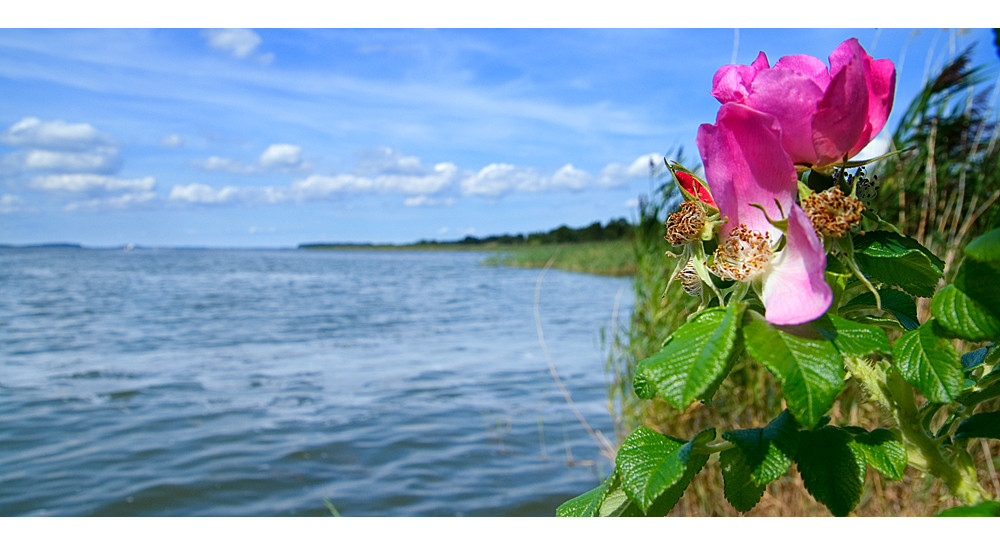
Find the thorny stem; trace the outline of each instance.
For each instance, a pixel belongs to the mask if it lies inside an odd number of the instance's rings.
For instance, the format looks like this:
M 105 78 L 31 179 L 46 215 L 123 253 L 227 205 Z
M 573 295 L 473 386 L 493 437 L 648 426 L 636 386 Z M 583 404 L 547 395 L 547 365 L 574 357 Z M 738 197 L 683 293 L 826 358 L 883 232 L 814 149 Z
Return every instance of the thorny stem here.
M 885 411 L 892 416 L 902 435 L 909 463 L 920 471 L 931 474 L 944 482 L 953 496 L 966 505 L 977 504 L 989 496 L 979 483 L 975 467 L 969 453 L 960 447 L 950 450 L 943 450 L 940 444 L 925 431 L 921 424 L 920 414 L 911 388 L 893 367 L 884 372 L 879 366 L 858 358 L 846 358 L 845 363 L 847 369 L 862 385 L 871 398 Z

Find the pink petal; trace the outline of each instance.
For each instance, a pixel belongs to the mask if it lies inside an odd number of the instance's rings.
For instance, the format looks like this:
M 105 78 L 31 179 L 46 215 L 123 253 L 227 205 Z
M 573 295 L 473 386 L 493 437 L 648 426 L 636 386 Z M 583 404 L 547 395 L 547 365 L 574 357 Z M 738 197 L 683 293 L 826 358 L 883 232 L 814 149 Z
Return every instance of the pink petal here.
M 818 158 L 814 145 L 812 120 L 820 102 L 824 96 L 825 89 L 808 74 L 803 74 L 787 68 L 777 67 L 758 73 L 753 82 L 750 95 L 745 103 L 754 109 L 774 115 L 781 125 L 782 143 L 795 163 L 814 164 Z
M 862 148 L 875 136 L 865 134 L 872 129 L 868 122 L 869 100 L 870 96 L 866 66 L 863 59 L 856 57 L 839 67 L 825 95 L 818 105 L 816 113 L 812 120 L 813 140 L 818 159 L 817 163 L 824 165 L 839 163 L 847 159 L 855 145 L 863 141 Z
M 809 55 L 789 55 L 780 58 L 773 68 L 777 68 L 789 70 L 809 79 L 822 89 L 827 89 L 831 80 L 831 72 L 824 61 Z
M 720 230 L 722 238 L 728 237 L 732 228 L 742 224 L 753 230 L 770 234 L 773 242 L 777 241 L 781 232 L 772 226 L 761 211 L 750 204 L 761 204 L 773 220 L 778 220 L 791 209 L 797 190 L 796 171 L 790 157 L 781 146 L 781 130 L 775 117 L 738 104 L 725 102 L 720 108 L 715 125 L 704 124 L 698 129 L 697 142 L 704 165 L 707 182 L 720 212 L 730 219 Z M 781 208 L 774 202 L 777 198 Z
M 749 95 L 751 85 L 758 71 L 768 69 L 768 62 L 764 52 L 760 52 L 757 58 L 750 66 L 742 65 L 725 65 L 718 69 L 713 77 L 713 84 L 712 95 L 723 103 L 729 102 L 744 103 Z
M 889 59 L 873 60 L 855 38 L 842 42 L 829 57 L 831 74 L 848 73 L 843 84 L 852 88 L 845 92 L 851 96 L 830 100 L 837 102 L 841 106 L 834 106 L 834 102 L 828 103 L 831 108 L 853 107 L 859 114 L 863 113 L 864 121 L 859 123 L 856 119 L 843 123 L 846 127 L 839 129 L 843 135 L 834 154 L 832 143 L 839 137 L 829 136 L 827 153 L 821 155 L 838 155 L 850 158 L 858 153 L 875 138 L 884 126 L 892 108 L 895 86 L 895 66 Z M 853 138 L 847 138 L 847 125 L 860 124 Z M 831 124 L 832 120 L 820 120 L 820 131 Z
M 770 323 L 782 325 L 806 323 L 817 318 L 826 312 L 832 301 L 832 290 L 825 281 L 824 272 L 826 264 L 826 256 L 824 248 L 805 213 L 798 205 L 793 205 L 789 213 L 785 247 L 772 263 L 763 280 L 762 298 L 765 308 L 765 317 Z

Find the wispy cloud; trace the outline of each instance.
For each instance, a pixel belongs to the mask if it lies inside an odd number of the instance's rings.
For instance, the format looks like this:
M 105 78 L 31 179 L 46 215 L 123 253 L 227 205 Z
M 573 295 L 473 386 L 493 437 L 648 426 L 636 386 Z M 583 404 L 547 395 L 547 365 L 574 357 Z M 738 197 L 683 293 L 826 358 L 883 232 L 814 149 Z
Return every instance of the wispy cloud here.
M 44 121 L 34 117 L 26 117 L 11 126 L 0 134 L 0 142 L 11 146 L 25 148 L 35 148 L 49 150 L 62 150 L 79 151 L 102 147 L 108 147 L 113 145 L 113 139 L 108 135 L 96 129 L 88 123 L 68 123 L 62 120 Z
M 234 57 L 242 59 L 250 58 L 262 41 L 259 35 L 250 29 L 212 29 L 203 31 L 203 35 L 206 39 L 210 47 L 228 53 Z M 274 56 L 270 53 L 256 55 L 254 58 L 262 64 L 268 64 L 273 61 Z
M 255 174 L 271 172 L 291 172 L 309 170 L 313 165 L 302 157 L 302 148 L 296 145 L 288 144 L 271 144 L 254 162 L 245 162 L 234 159 L 216 156 L 212 156 L 204 160 L 195 161 L 194 165 L 202 169 L 212 171 L 225 171 L 240 174 Z

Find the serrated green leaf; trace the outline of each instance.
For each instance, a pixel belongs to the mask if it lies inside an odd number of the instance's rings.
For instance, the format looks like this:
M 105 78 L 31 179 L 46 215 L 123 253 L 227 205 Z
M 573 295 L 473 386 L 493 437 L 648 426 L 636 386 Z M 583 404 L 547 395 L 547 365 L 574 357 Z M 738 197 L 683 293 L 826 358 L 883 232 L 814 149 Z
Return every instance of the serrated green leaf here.
M 888 231 L 870 231 L 853 239 L 855 261 L 866 275 L 887 284 L 897 286 L 911 294 L 922 297 L 930 297 L 943 274 L 944 262 L 911 237 Z
M 933 330 L 933 321 L 929 321 L 917 329 L 905 333 L 897 340 L 893 349 L 894 364 L 902 377 L 932 402 L 950 403 L 961 393 L 964 379 L 959 355 L 947 340 L 938 337 Z
M 752 476 L 752 471 L 741 449 L 735 448 L 720 452 L 720 464 L 724 481 L 724 495 L 728 502 L 738 511 L 745 512 L 753 508 L 760 500 L 766 487 L 757 483 Z
M 662 397 L 677 409 L 683 409 L 696 400 L 710 398 L 721 382 L 728 374 L 740 352 L 739 327 L 746 304 L 739 303 L 726 309 L 712 308 L 702 312 L 676 330 L 666 345 L 655 355 L 640 362 L 637 367 L 634 380 L 635 391 L 641 398 Z
M 631 434 L 622 445 L 616 459 L 616 470 L 621 475 L 623 489 L 630 499 L 648 515 L 665 515 L 678 501 L 692 478 L 703 466 L 708 459 L 708 455 L 692 453 L 694 444 L 663 435 L 641 426 Z
M 751 311 L 752 320 L 744 326 L 743 333 L 747 352 L 755 359 L 760 362 L 779 379 L 788 408 L 805 427 L 814 427 L 831 405 L 844 386 L 843 360 L 832 343 L 823 337 L 814 325 L 808 324 L 792 327 L 780 327 L 769 323 L 760 315 Z
M 1000 412 L 985 412 L 972 415 L 958 426 L 955 433 L 955 438 L 985 438 L 1000 439 Z
M 855 435 L 854 440 L 864 453 L 867 463 L 888 479 L 893 480 L 901 480 L 908 462 L 904 444 L 900 441 L 898 433 L 889 429 L 876 429 L 869 432 L 865 431 Z
M 905 329 L 912 330 L 919 327 L 917 316 L 916 304 L 912 296 L 901 291 L 892 289 L 878 289 L 881 308 L 890 312 Z M 877 304 L 874 294 L 865 291 L 841 307 L 844 311 L 859 308 L 874 308 Z
M 1000 228 L 990 231 L 978 237 L 968 244 L 965 249 L 965 255 L 981 262 L 991 262 L 1000 264 Z
M 978 504 L 970 506 L 959 506 L 946 509 L 937 515 L 941 517 L 1000 517 L 1000 501 L 984 501 Z
M 931 312 L 937 322 L 949 334 L 955 337 L 972 341 L 982 341 L 1000 339 L 1000 319 L 987 310 L 984 305 L 969 296 L 953 284 L 949 284 L 940 290 L 934 297 L 931 304 Z
M 595 488 L 563 503 L 555 510 L 558 517 L 592 517 L 597 515 L 608 488 L 616 477 L 614 473 L 604 480 Z
M 801 431 L 799 448 L 795 461 L 807 490 L 815 499 L 823 504 L 836 516 L 846 516 L 854 509 L 861 497 L 864 481 L 866 462 L 864 453 L 858 448 L 849 432 L 837 427 L 826 426 L 818 429 Z
M 791 464 L 792 460 L 774 441 L 764 438 L 764 428 L 752 428 L 725 432 L 722 437 L 735 445 L 741 453 L 743 461 L 747 468 L 750 477 L 755 484 L 763 486 L 778 478 L 786 472 Z
M 836 315 L 828 314 L 813 323 L 826 339 L 832 342 L 840 354 L 845 356 L 866 357 L 874 353 L 891 354 L 891 347 L 888 338 L 884 331 L 879 327 L 855 322 Z
M 953 283 L 956 287 L 994 316 L 1000 316 L 1000 288 L 995 281 L 1000 277 L 1000 263 L 994 262 L 983 262 L 967 256 L 963 261 Z

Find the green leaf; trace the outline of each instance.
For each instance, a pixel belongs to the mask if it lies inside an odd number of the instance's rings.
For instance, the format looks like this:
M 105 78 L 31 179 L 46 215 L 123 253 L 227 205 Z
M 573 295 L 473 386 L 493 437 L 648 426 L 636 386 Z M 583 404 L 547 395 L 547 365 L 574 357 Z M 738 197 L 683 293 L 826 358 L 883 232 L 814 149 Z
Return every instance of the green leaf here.
M 954 285 L 982 307 L 986 311 L 995 317 L 1000 315 L 1000 288 L 995 281 L 1000 277 L 1000 263 L 994 262 L 982 262 L 970 257 L 966 256 L 954 280 Z
M 556 510 L 557 517 L 592 517 L 597 515 L 609 487 L 617 476 L 613 473 L 612 475 L 607 477 L 600 485 L 593 489 L 569 500 L 560 505 Z
M 825 505 L 836 516 L 846 516 L 851 512 L 860 500 L 863 488 L 866 464 L 865 454 L 855 443 L 851 434 L 845 430 L 837 427 L 826 426 L 815 430 L 801 431 L 799 448 L 795 461 L 806 488 L 815 499 Z
M 827 339 L 832 342 L 841 355 L 848 356 L 865 357 L 875 353 L 891 354 L 891 346 L 887 336 L 883 330 L 877 326 L 867 325 L 851 321 L 836 315 L 828 314 L 814 323 L 820 333 Z
M 780 327 L 769 323 L 757 313 L 749 310 L 752 320 L 744 326 L 743 331 L 747 352 L 755 359 L 760 362 L 779 379 L 789 409 L 805 427 L 814 427 L 829 408 L 844 386 L 844 372 L 842 358 L 832 343 L 822 336 L 814 325 L 808 324 L 791 327 Z
M 917 316 L 916 304 L 913 297 L 904 292 L 892 289 L 879 289 L 881 308 L 890 312 L 905 329 L 913 330 L 919 327 Z M 850 301 L 840 309 L 846 311 L 861 308 L 875 308 L 877 304 L 874 295 L 870 292 L 864 292 Z
M 863 453 L 868 464 L 890 480 L 901 480 L 908 462 L 905 447 L 899 438 L 898 432 L 888 429 L 876 429 L 869 432 L 865 431 L 854 436 L 854 441 Z
M 707 442 L 705 434 L 699 434 L 693 441 L 685 443 L 681 440 L 660 434 L 647 428 L 639 427 L 627 438 L 621 447 L 616 459 L 617 472 L 621 475 L 623 488 L 628 497 L 647 515 L 665 515 L 678 501 L 692 478 L 708 460 L 708 455 L 693 453 L 693 446 Z
M 972 341 L 982 341 L 1000 339 L 1000 320 L 980 303 L 968 295 L 953 284 L 949 284 L 937 293 L 932 300 L 931 311 L 938 324 L 949 334 L 955 337 Z
M 767 484 L 786 473 L 790 466 L 797 447 L 797 434 L 798 424 L 787 410 L 764 428 L 756 428 L 723 432 L 723 438 L 733 443 L 735 447 L 720 453 L 720 463 L 724 480 L 724 496 L 739 511 L 744 512 L 750 510 L 760 499 Z
M 968 244 L 965 249 L 965 255 L 978 261 L 992 263 L 1000 264 L 1000 228 L 996 228 L 978 237 Z
M 978 504 L 970 506 L 958 506 L 947 509 L 939 513 L 938 516 L 943 517 L 1000 517 L 1000 501 L 984 501 Z
M 897 340 L 893 349 L 894 364 L 903 378 L 932 402 L 950 403 L 961 393 L 963 385 L 963 372 L 959 355 L 947 340 L 939 337 L 933 332 L 933 321 L 929 321 L 918 329 L 905 333 Z
M 990 349 L 996 345 L 991 344 L 990 345 L 971 351 L 961 355 L 961 362 L 964 370 L 968 372 L 977 368 L 983 364 Z
M 728 502 L 738 511 L 745 512 L 753 508 L 760 500 L 767 485 L 758 484 L 753 478 L 751 467 L 742 450 L 737 447 L 720 452 L 720 464 L 724 481 L 724 495 Z
M 888 231 L 871 231 L 856 237 L 853 241 L 855 261 L 866 275 L 887 284 L 897 286 L 911 294 L 922 297 L 930 297 L 943 274 L 944 262 L 911 237 Z
M 985 438 L 1000 439 L 1000 412 L 985 412 L 972 415 L 960 424 L 955 433 L 955 438 Z
M 634 386 L 636 393 L 643 398 L 650 398 L 657 394 L 676 408 L 683 409 L 696 400 L 710 398 L 724 378 L 728 375 L 740 352 L 739 328 L 746 305 L 740 302 L 726 309 L 712 308 L 702 312 L 676 330 L 663 348 L 655 355 L 640 362 L 635 373 Z

